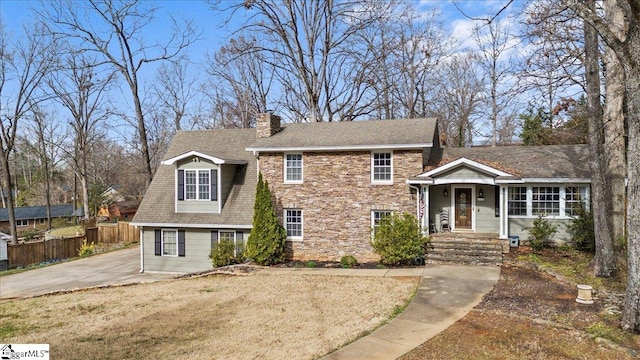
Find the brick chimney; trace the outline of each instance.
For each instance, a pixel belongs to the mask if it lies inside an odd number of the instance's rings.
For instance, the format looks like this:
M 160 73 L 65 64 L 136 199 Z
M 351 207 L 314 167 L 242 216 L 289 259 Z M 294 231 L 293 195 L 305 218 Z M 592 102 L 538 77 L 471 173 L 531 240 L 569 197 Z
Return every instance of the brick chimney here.
M 268 112 L 266 113 L 261 113 L 257 115 L 257 122 L 256 126 L 257 128 L 257 138 L 266 138 L 271 136 L 275 134 L 281 130 L 281 118 L 278 116 Z

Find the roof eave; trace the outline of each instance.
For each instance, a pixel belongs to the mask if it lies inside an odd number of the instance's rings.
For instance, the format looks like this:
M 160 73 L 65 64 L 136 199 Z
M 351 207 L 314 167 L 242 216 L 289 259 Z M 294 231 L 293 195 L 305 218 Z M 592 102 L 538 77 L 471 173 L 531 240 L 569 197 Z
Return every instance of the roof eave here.
M 130 222 L 130 226 L 131 225 L 138 227 L 149 227 L 172 228 L 200 228 L 223 229 L 251 229 L 253 225 L 237 224 L 198 224 L 176 223 L 169 223 L 147 222 L 142 221 L 140 222 Z
M 244 150 L 255 152 L 276 152 L 299 151 L 344 151 L 357 150 L 361 151 L 368 150 L 407 150 L 429 148 L 433 148 L 433 142 L 429 143 L 409 144 L 400 144 L 356 145 L 326 146 L 302 146 L 272 147 L 248 147 Z

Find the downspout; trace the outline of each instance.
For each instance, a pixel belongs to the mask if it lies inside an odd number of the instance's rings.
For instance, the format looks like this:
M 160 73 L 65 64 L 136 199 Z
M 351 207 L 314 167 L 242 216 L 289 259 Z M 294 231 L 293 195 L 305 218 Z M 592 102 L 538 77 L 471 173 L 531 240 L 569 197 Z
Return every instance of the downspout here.
M 140 227 L 140 271 L 138 272 L 143 273 L 144 271 L 144 227 Z
M 416 197 L 416 214 L 418 215 L 418 219 L 420 227 L 421 229 L 422 227 L 422 223 L 423 221 L 419 218 L 420 210 L 420 201 L 421 193 L 420 195 L 421 187 L 415 186 L 409 183 L 408 182 L 409 187 L 415 189 L 416 191 L 417 196 Z

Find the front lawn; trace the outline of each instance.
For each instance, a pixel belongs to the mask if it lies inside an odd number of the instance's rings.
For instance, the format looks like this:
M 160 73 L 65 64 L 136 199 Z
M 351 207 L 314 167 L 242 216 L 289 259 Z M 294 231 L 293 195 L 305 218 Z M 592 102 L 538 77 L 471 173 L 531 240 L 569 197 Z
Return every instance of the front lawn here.
M 0 302 L 0 343 L 50 343 L 51 358 L 80 359 L 134 358 L 139 359 L 179 358 L 200 359 L 314 359 L 377 327 L 405 305 L 416 289 L 420 278 L 375 278 L 290 275 L 263 275 L 259 274 L 245 276 L 217 276 L 93 290 L 21 300 Z

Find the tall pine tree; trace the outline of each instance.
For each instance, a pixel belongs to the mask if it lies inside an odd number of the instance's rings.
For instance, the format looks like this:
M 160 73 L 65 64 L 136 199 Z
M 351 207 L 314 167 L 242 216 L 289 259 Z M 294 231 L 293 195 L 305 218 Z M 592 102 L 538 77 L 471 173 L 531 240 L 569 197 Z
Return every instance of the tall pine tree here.
M 280 263 L 285 260 L 285 250 L 286 230 L 279 223 L 273 207 L 271 193 L 269 189 L 268 182 L 264 181 L 260 172 L 256 190 L 256 197 L 254 205 L 254 213 L 252 230 L 246 246 L 246 252 L 247 258 L 260 265 L 270 265 Z

